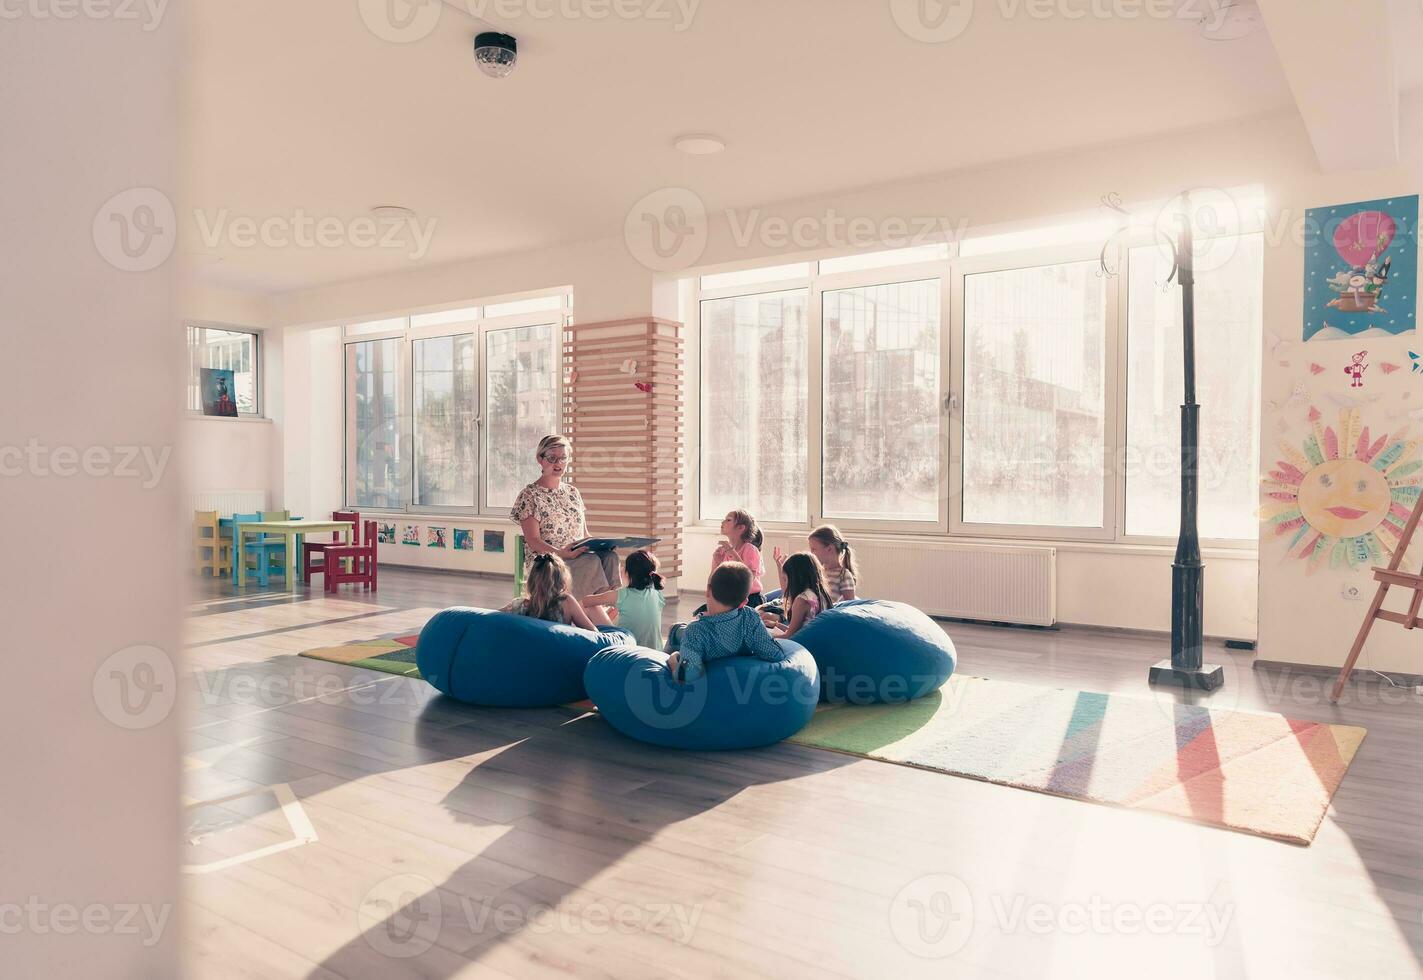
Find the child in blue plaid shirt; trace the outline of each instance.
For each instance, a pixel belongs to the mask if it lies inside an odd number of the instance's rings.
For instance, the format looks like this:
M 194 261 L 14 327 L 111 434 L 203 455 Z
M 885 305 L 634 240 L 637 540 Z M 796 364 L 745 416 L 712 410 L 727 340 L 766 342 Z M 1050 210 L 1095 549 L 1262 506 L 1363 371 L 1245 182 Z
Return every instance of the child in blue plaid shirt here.
M 770 635 L 758 614 L 746 605 L 754 574 L 745 564 L 729 560 L 716 567 L 708 582 L 706 613 L 689 624 L 673 626 L 666 649 L 673 654 L 667 666 L 679 680 L 690 681 L 704 675 L 706 661 L 732 656 L 750 655 L 766 661 L 781 661 L 787 656 Z

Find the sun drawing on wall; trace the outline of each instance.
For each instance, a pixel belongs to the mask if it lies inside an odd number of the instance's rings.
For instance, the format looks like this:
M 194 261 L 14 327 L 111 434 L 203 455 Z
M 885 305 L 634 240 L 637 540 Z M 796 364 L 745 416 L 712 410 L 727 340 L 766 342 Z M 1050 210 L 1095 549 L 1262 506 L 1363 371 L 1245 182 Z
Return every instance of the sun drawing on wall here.
M 1329 567 L 1383 565 L 1385 554 L 1391 555 L 1423 486 L 1423 460 L 1417 459 L 1419 443 L 1409 438 L 1406 430 L 1372 439 L 1368 426 L 1361 427 L 1357 407 L 1340 411 L 1338 429 L 1323 425 L 1321 413 L 1312 407 L 1308 415 L 1314 431 L 1303 441 L 1302 452 L 1282 443 L 1283 457 L 1262 481 L 1262 519 L 1277 535 L 1288 539 L 1287 555 L 1307 561 L 1307 572 L 1312 574 L 1327 562 Z

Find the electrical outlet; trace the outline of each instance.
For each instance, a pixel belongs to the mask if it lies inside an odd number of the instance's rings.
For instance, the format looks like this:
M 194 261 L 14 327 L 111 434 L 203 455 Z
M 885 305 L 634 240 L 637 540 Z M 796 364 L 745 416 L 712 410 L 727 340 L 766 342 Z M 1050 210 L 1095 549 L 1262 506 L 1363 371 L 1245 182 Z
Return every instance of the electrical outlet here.
M 1344 599 L 1352 601 L 1360 601 L 1363 597 L 1363 590 L 1357 583 L 1346 583 L 1342 586 L 1341 593 Z

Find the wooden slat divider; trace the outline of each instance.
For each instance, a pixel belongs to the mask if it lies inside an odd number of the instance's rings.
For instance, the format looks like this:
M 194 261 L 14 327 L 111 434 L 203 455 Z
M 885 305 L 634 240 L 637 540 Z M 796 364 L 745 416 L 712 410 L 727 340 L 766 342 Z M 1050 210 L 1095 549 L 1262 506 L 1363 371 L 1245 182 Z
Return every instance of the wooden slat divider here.
M 681 575 L 680 528 L 684 503 L 682 461 L 686 439 L 684 431 L 684 342 L 681 323 L 649 317 L 590 324 L 576 323 L 565 328 L 563 343 L 563 430 L 574 440 L 575 454 L 570 477 L 585 499 L 590 530 L 595 534 L 642 535 L 662 538 L 656 549 L 665 578 Z M 621 367 L 630 360 L 638 363 L 635 373 L 625 373 Z M 651 392 L 638 391 L 634 382 L 652 382 Z

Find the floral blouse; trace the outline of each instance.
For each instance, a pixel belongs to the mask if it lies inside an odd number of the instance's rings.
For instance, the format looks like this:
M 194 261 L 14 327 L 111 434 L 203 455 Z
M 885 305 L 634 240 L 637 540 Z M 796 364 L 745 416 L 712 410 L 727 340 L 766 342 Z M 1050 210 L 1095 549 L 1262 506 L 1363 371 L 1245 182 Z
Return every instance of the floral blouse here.
M 564 548 L 588 536 L 585 518 L 585 506 L 577 487 L 567 483 L 560 483 L 558 487 L 551 489 L 532 483 L 521 490 L 510 512 L 511 519 L 517 524 L 530 516 L 536 517 L 539 535 L 545 543 L 554 548 Z M 526 575 L 534 556 L 532 549 L 525 549 L 525 571 Z

